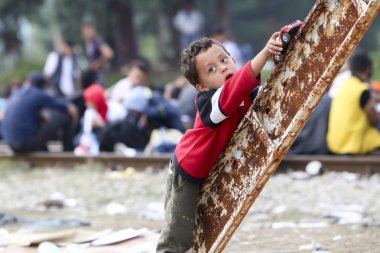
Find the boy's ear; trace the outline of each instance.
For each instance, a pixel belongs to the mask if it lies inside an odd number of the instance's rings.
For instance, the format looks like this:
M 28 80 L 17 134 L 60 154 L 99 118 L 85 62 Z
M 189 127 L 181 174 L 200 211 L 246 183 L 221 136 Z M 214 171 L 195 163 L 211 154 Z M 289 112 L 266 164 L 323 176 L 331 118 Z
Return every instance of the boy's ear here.
M 195 88 L 196 88 L 198 92 L 202 92 L 210 90 L 208 88 L 202 84 L 197 83 L 195 86 Z

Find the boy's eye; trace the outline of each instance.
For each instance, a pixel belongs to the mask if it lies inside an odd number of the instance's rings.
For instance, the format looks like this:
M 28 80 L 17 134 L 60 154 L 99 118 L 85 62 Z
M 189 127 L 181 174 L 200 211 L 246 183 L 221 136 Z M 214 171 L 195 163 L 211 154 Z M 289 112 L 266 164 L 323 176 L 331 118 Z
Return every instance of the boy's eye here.
M 224 58 L 222 58 L 221 62 L 224 63 L 228 61 L 228 58 L 226 57 Z
M 208 70 L 208 72 L 214 72 L 216 69 L 216 67 L 209 67 Z

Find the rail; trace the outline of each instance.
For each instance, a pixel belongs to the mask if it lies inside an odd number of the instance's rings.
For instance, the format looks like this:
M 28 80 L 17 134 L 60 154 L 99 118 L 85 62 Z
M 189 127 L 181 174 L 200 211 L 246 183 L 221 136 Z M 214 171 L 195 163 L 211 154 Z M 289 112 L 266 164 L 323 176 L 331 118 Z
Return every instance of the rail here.
M 0 154 L 0 161 L 6 160 L 20 162 L 26 162 L 32 167 L 58 166 L 69 169 L 76 164 L 86 164 L 97 163 L 111 168 L 120 169 L 128 167 L 132 167 L 138 170 L 144 170 L 147 168 L 152 168 L 158 170 L 166 168 L 170 159 L 171 155 L 167 154 L 151 156 L 141 155 L 130 157 L 114 153 L 102 153 L 96 156 L 76 156 L 69 152 L 36 152 L 26 155 Z M 289 170 L 304 170 L 307 164 L 312 161 L 317 161 L 321 162 L 324 171 L 345 171 L 364 174 L 371 173 L 380 173 L 380 154 L 363 156 L 348 156 L 326 155 L 286 155 L 278 167 L 277 172 L 285 172 Z

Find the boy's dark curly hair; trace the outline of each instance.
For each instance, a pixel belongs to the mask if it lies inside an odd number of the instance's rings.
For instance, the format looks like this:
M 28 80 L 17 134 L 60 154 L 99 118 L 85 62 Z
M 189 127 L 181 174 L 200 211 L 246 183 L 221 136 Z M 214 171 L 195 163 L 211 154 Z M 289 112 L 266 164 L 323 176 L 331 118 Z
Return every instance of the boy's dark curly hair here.
M 183 50 L 181 54 L 181 71 L 183 74 L 194 87 L 198 82 L 199 84 L 198 74 L 196 70 L 196 66 L 195 57 L 201 52 L 203 52 L 210 48 L 213 44 L 220 46 L 228 55 L 230 55 L 222 44 L 218 41 L 211 38 L 205 37 L 191 43 L 188 47 Z

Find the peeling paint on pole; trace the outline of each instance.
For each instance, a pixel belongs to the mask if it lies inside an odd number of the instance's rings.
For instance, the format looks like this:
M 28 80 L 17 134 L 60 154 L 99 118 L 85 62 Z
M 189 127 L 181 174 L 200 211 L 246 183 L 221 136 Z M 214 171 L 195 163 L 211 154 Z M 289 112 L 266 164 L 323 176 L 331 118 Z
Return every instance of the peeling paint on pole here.
M 259 93 L 250 110 L 242 121 L 229 144 L 203 185 L 197 208 L 196 223 L 193 252 L 221 252 L 237 228 L 296 137 L 327 90 L 340 69 L 380 11 L 380 0 L 318 0 L 303 23 L 283 60 L 277 67 Z

